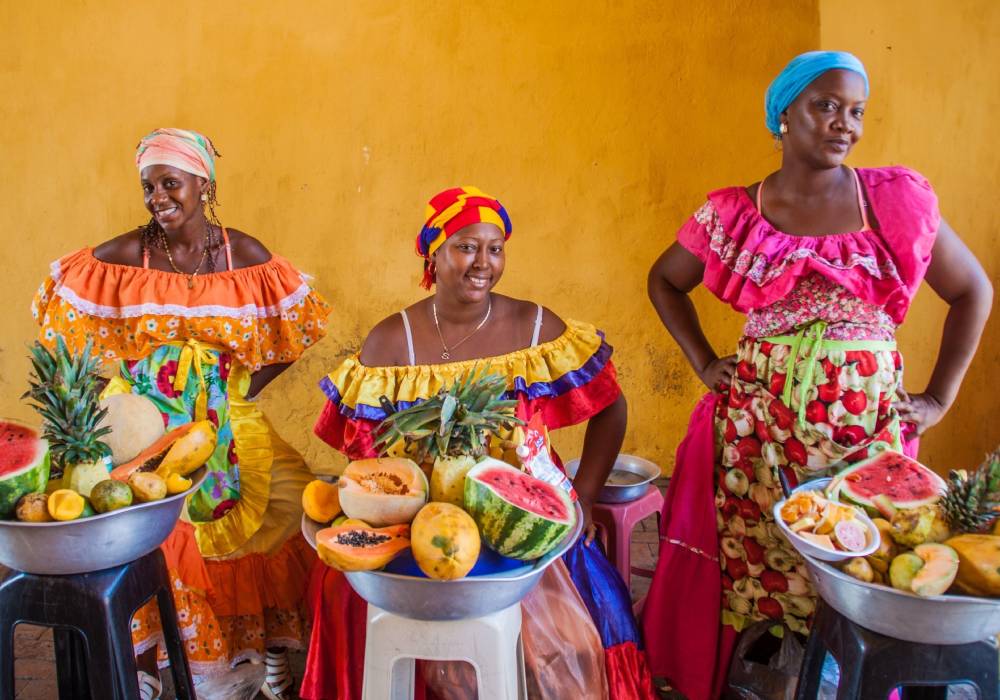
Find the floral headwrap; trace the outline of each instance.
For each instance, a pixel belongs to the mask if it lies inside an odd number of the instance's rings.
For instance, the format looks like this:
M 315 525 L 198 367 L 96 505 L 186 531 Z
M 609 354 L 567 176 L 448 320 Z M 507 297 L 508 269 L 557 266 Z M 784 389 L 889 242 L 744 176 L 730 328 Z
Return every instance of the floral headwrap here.
M 137 167 L 140 171 L 150 165 L 168 165 L 203 178 L 211 182 L 215 182 L 215 158 L 220 156 L 208 138 L 194 131 L 172 128 L 162 128 L 154 131 L 142 138 L 138 145 L 135 158 Z

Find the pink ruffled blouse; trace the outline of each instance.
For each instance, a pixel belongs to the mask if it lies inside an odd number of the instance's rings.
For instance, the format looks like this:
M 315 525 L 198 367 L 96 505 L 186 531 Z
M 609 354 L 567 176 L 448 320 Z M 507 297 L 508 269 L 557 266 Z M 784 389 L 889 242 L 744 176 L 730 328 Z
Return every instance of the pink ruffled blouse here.
M 715 295 L 739 311 L 748 314 L 747 335 L 758 338 L 783 333 L 817 319 L 832 324 L 826 337 L 888 339 L 902 320 L 927 270 L 940 220 L 936 196 L 924 176 L 903 167 L 856 169 L 877 224 L 875 229 L 813 237 L 795 236 L 777 230 L 761 215 L 743 187 L 730 187 L 709 193 L 707 202 L 678 231 L 678 241 L 705 264 L 703 282 Z

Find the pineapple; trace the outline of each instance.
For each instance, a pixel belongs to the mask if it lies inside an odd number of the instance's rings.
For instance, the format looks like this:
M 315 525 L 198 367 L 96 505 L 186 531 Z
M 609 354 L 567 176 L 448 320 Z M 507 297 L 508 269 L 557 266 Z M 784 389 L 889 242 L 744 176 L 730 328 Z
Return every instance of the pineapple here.
M 33 400 L 32 406 L 43 418 L 43 437 L 49 441 L 54 475 L 62 474 L 62 488 L 70 488 L 85 496 L 89 496 L 91 488 L 99 481 L 109 478 L 110 468 L 110 448 L 99 438 L 111 432 L 111 427 L 98 427 L 107 410 L 99 406 L 99 359 L 91 354 L 91 344 L 89 340 L 80 354 L 71 353 L 62 337 L 58 336 L 54 353 L 37 341 L 31 349 L 31 359 L 34 371 L 29 379 L 30 389 L 21 397 Z
M 515 400 L 502 399 L 507 381 L 500 375 L 480 373 L 475 368 L 427 401 L 398 412 L 391 413 L 379 427 L 379 436 L 376 446 L 382 453 L 402 441 L 405 452 L 421 464 L 433 463 L 430 488 L 432 500 L 463 506 L 464 476 L 490 448 L 490 437 L 502 429 L 510 430 L 523 422 L 514 416 Z
M 970 475 L 964 470 L 950 471 L 946 491 L 940 503 L 950 526 L 957 533 L 972 533 L 986 531 L 1000 516 L 1000 450 L 996 450 L 987 456 L 983 464 Z

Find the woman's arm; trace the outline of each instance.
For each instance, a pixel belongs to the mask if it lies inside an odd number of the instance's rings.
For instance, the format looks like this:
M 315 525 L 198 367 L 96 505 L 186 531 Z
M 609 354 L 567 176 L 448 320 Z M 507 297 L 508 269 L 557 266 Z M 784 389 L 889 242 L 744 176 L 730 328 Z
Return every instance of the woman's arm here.
M 712 390 L 718 390 L 721 384 L 728 385 L 731 381 L 736 362 L 735 355 L 719 358 L 704 335 L 696 310 L 688 295 L 702 280 L 705 266 L 698 258 L 678 243 L 674 243 L 655 262 L 648 275 L 648 295 L 663 324 L 681 348 L 692 367 L 705 385 Z
M 624 395 L 620 394 L 615 401 L 590 419 L 587 425 L 579 468 L 574 483 L 584 516 L 584 526 L 587 544 L 593 541 L 595 534 L 591 519 L 591 512 L 600 490 L 605 483 L 619 453 L 624 437 L 627 424 L 627 405 Z
M 938 296 L 949 305 L 938 355 L 929 383 L 923 393 L 908 395 L 903 390 L 897 408 L 902 419 L 916 424 L 918 434 L 939 422 L 954 402 L 963 379 L 976 350 L 992 305 L 993 289 L 988 277 L 976 258 L 949 225 L 942 219 L 932 253 L 932 260 L 925 279 Z
M 272 381 L 283 372 L 291 366 L 291 363 L 279 363 L 277 364 L 267 365 L 251 375 L 251 380 L 249 389 L 247 394 L 247 398 L 254 398 Z

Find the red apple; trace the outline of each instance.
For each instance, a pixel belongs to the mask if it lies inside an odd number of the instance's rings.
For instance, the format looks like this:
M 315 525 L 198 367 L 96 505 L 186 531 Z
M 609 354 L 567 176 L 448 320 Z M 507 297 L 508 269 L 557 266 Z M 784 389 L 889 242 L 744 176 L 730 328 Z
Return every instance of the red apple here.
M 782 606 L 778 601 L 770 597 L 762 597 L 756 600 L 757 607 L 761 614 L 765 615 L 767 617 L 777 619 L 783 617 L 784 613 Z
M 726 557 L 726 572 L 734 581 L 745 577 L 748 572 L 748 567 L 746 562 L 741 559 L 737 559 Z
M 746 559 L 749 564 L 759 564 L 763 562 L 764 554 L 764 548 L 751 537 L 747 536 L 742 541 L 743 546 L 746 553 Z
M 777 372 L 772 375 L 769 385 L 769 390 L 772 395 L 776 397 L 780 396 L 784 389 L 786 378 L 786 374 Z
M 783 430 L 789 430 L 792 426 L 795 420 L 795 415 L 792 410 L 779 400 L 775 400 L 770 403 L 768 409 L 769 413 L 774 419 L 777 426 Z
M 864 377 L 873 376 L 878 370 L 878 365 L 876 357 L 871 352 L 861 351 L 847 351 L 845 354 L 848 362 L 855 362 L 859 374 Z
M 741 439 L 740 439 L 736 446 L 737 450 L 743 458 L 749 458 L 760 457 L 762 448 L 759 440 L 752 436 L 747 436 Z
M 750 362 L 745 360 L 737 363 L 736 370 L 737 377 L 742 381 L 747 382 L 754 382 L 757 378 L 757 373 L 756 366 Z

